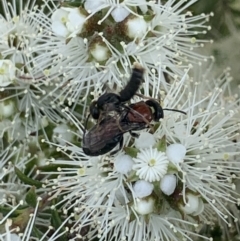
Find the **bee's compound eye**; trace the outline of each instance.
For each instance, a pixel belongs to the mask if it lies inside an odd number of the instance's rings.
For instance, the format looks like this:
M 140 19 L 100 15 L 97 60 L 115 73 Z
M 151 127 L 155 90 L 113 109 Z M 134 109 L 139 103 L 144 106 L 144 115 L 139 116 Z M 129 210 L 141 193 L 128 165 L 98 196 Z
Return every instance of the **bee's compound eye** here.
M 100 115 L 100 112 L 97 106 L 97 101 L 93 101 L 90 106 L 90 113 L 91 115 L 94 119 L 98 119 Z
M 98 119 L 100 115 L 100 112 L 98 108 L 94 108 L 91 113 L 91 114 L 94 119 Z
M 162 108 L 159 103 L 154 100 L 149 100 L 145 102 L 147 103 L 146 104 L 153 108 L 154 110 L 154 114 L 153 112 L 154 118 L 155 121 L 160 121 L 158 120 L 164 118 L 164 113 Z

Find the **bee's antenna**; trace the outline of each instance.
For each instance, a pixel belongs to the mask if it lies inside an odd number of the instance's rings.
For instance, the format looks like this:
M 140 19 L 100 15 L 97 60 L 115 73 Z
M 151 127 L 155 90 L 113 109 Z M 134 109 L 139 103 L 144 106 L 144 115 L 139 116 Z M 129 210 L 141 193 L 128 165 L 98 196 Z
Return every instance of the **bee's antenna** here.
M 183 111 L 175 109 L 171 109 L 165 108 L 162 110 L 172 111 L 181 113 L 186 115 L 187 113 Z
M 135 95 L 140 97 L 144 99 L 151 100 L 158 101 L 160 100 L 155 98 L 149 97 L 139 93 L 135 93 Z

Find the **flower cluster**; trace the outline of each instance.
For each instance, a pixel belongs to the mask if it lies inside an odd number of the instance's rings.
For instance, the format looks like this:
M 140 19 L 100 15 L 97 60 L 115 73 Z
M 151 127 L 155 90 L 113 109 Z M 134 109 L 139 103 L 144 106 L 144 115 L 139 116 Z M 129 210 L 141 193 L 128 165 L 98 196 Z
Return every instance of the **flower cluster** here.
M 212 72 L 212 57 L 204 57 L 194 50 L 203 47 L 208 40 L 201 40 L 198 36 L 211 29 L 206 24 L 212 14 L 195 16 L 188 9 L 197 0 L 168 0 L 164 1 L 134 0 L 86 0 L 79 3 L 69 1 L 58 4 L 51 0 L 46 0 L 40 7 L 33 1 L 1 0 L 3 13 L 0 17 L 1 28 L 0 33 L 0 180 L 0 240 L 42 240 L 100 240 L 147 240 L 213 240 L 210 234 L 202 230 L 220 225 L 224 236 L 229 237 L 230 231 L 236 235 L 239 225 L 237 208 L 240 204 L 239 189 L 240 167 L 239 162 L 240 144 L 240 97 L 231 88 L 232 79 L 228 67 L 217 79 Z M 145 124 L 138 132 L 121 133 L 120 113 L 114 109 L 102 114 L 100 120 L 92 121 L 87 114 L 91 101 L 106 92 L 119 93 L 128 80 L 135 61 L 144 69 L 144 80 L 135 96 L 129 102 L 134 103 L 148 99 L 157 101 L 162 109 L 162 118 L 155 121 L 148 121 L 139 113 L 138 118 Z M 102 120 L 107 123 L 104 114 L 116 121 L 123 138 L 123 148 L 110 150 L 104 155 L 88 156 L 83 146 L 89 125 L 98 130 Z M 107 134 L 97 132 L 93 143 L 104 142 Z M 125 113 L 134 113 L 125 102 L 121 110 Z M 133 119 L 123 124 L 142 126 Z M 154 115 L 154 110 L 149 105 L 149 112 Z
M 59 8 L 52 8 L 51 22 L 48 31 L 53 31 L 55 37 L 59 38 L 60 42 L 55 43 L 54 51 L 51 45 L 47 49 L 51 54 L 53 50 L 55 55 L 40 54 L 34 61 L 43 68 L 48 70 L 51 74 L 48 78 L 55 80 L 56 76 L 61 79 L 58 91 L 54 93 L 57 103 L 67 101 L 70 105 L 76 102 L 80 99 L 85 100 L 90 89 L 94 86 L 93 97 L 98 97 L 104 89 L 105 84 L 111 89 L 115 84 L 117 89 L 121 88 L 127 80 L 130 74 L 130 69 L 134 61 L 141 63 L 144 68 L 154 71 L 156 68 L 161 75 L 162 82 L 167 84 L 166 74 L 176 79 L 180 79 L 184 73 L 184 69 L 191 63 L 202 63 L 208 58 L 196 53 L 194 49 L 203 47 L 206 40 L 197 39 L 197 35 L 201 34 L 205 34 L 210 27 L 204 24 L 208 21 L 211 14 L 207 15 L 192 16 L 191 12 L 187 11 L 183 1 L 181 0 L 177 5 L 175 0 L 168 1 L 165 5 L 157 1 L 97 1 L 87 0 L 78 7 L 73 7 L 69 1 Z M 147 72 L 145 77 L 146 81 L 150 87 L 153 84 L 151 72 Z M 190 1 L 189 5 L 193 4 L 195 1 Z
M 188 240 L 192 240 L 194 236 L 199 236 L 198 231 L 206 224 L 213 225 L 217 222 L 230 224 L 234 219 L 237 223 L 237 217 L 228 209 L 228 205 L 238 205 L 240 200 L 236 190 L 236 182 L 240 173 L 240 167 L 237 160 L 240 148 L 239 143 L 239 100 L 229 100 L 227 93 L 227 88 L 231 79 L 227 73 L 222 77 L 225 83 L 221 88 L 205 79 L 204 74 L 193 82 L 186 78 L 177 83 L 173 83 L 169 91 L 165 92 L 163 107 L 170 109 L 178 108 L 185 111 L 186 115 L 176 112 L 164 111 L 165 117 L 154 128 L 154 132 L 142 132 L 133 144 L 131 137 L 126 138 L 124 150 L 112 157 L 108 155 L 87 159 L 79 146 L 64 146 L 59 149 L 67 154 L 71 150 L 69 165 L 76 166 L 72 168 L 62 168 L 56 180 L 52 180 L 47 184 L 54 188 L 56 193 L 62 190 L 65 196 L 64 205 L 65 212 L 68 213 L 73 207 L 75 215 L 73 230 L 86 228 L 94 224 L 96 232 L 90 240 L 97 235 L 99 240 L 103 240 L 108 236 L 118 237 L 120 241 L 128 237 L 134 240 L 149 240 L 170 238 L 174 241 L 184 237 Z M 62 160 L 53 160 L 54 164 L 61 166 L 66 162 Z M 205 87 L 207 83 L 211 86 L 208 91 Z M 178 97 L 181 92 L 181 101 Z M 70 175 L 72 180 L 68 181 Z

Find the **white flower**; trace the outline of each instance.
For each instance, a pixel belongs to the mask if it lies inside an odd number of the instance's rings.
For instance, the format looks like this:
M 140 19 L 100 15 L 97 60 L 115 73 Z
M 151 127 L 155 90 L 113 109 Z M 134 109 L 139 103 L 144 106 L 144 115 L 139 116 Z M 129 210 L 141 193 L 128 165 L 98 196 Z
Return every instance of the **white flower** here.
M 14 63 L 12 64 L 19 67 L 24 73 L 31 68 L 27 69 L 28 63 L 38 54 L 42 53 L 46 53 L 47 49 L 45 45 L 49 45 L 49 43 L 42 40 L 51 38 L 52 42 L 51 45 L 56 40 L 51 35 L 50 31 L 45 31 L 45 27 L 51 22 L 48 16 L 43 13 L 44 9 L 44 4 L 42 10 L 42 11 L 37 8 L 32 4 L 30 0 L 25 1 L 21 0 L 19 2 L 19 6 L 16 5 L 14 0 L 11 3 L 5 0 L 2 0 L 1 3 L 3 7 L 3 15 L 0 19 L 1 24 L 0 35 L 1 37 L 0 42 L 0 46 L 1 54 L 4 59 L 9 59 Z M 14 68 L 10 71 L 13 72 Z
M 71 8 L 63 7 L 59 9 L 58 9 L 53 13 L 51 17 L 52 21 L 52 29 L 55 34 L 62 37 L 73 37 L 78 33 L 80 33 L 84 24 L 86 16 L 82 14 L 78 8 Z
M 16 70 L 14 65 L 11 60 L 0 60 L 0 86 L 3 87 L 11 84 L 15 78 L 15 72 Z
M 140 179 L 143 179 L 150 182 L 158 181 L 166 174 L 168 165 L 168 161 L 166 156 L 164 152 L 160 152 L 155 148 L 150 147 L 150 148 L 145 149 L 141 149 L 138 153 L 136 158 L 133 158 L 133 159 L 135 163 L 133 166 L 133 170 L 135 170 Z
M 39 240 L 43 240 L 44 237 L 48 237 L 47 240 L 52 241 L 56 241 L 60 239 L 66 235 L 68 230 L 67 227 L 64 231 L 60 231 L 61 227 L 63 229 L 66 224 L 72 216 L 70 215 L 60 224 L 59 228 L 55 232 L 49 222 L 48 218 L 45 218 L 44 221 L 38 217 L 40 210 L 39 205 L 42 200 L 41 198 L 38 198 L 36 207 L 31 209 L 31 212 L 29 208 L 24 209 L 17 217 L 10 219 L 10 217 L 11 211 L 1 220 L 5 227 L 1 230 L 1 234 L 0 241 L 21 241 L 38 239 Z M 37 230 L 44 227 L 45 231 L 42 233 L 42 239 L 37 238 L 32 229 Z M 18 213 L 20 211 L 16 209 L 21 205 L 23 205 L 23 200 L 15 208 L 12 204 L 12 211 L 17 210 Z
M 44 187 L 54 197 L 63 196 L 63 200 L 56 204 L 53 208 L 57 208 L 60 204 L 65 214 L 74 213 L 74 217 L 71 221 L 73 225 L 70 232 L 74 231 L 79 233 L 91 223 L 92 230 L 102 230 L 97 233 L 100 241 L 105 240 L 107 236 L 117 235 L 121 239 L 127 236 L 130 239 L 144 239 L 153 240 L 158 238 L 164 233 L 167 238 L 173 240 L 190 236 L 196 232 L 193 232 L 198 225 L 202 229 L 202 225 L 197 223 L 191 216 L 195 216 L 199 219 L 203 221 L 208 210 L 201 203 L 202 195 L 197 193 L 199 198 L 198 203 L 192 211 L 185 214 L 184 220 L 182 219 L 183 209 L 188 200 L 181 177 L 184 175 L 179 171 L 174 169 L 176 173 L 175 180 L 171 181 L 170 185 L 164 185 L 163 190 L 170 190 L 175 192 L 173 196 L 169 195 L 163 197 L 162 193 L 159 189 L 159 183 L 156 185 L 147 180 L 137 175 L 131 171 L 128 176 L 122 174 L 128 172 L 132 169 L 132 162 L 131 158 L 121 154 L 114 160 L 111 155 L 105 155 L 97 157 L 89 157 L 84 154 L 81 147 L 69 142 L 67 146 L 56 145 L 59 153 L 65 154 L 67 158 L 52 159 L 50 163 L 54 166 L 59 166 L 57 176 L 55 171 L 42 171 L 38 174 L 53 176 Z M 142 169 L 148 169 L 149 167 L 146 160 L 153 159 L 156 161 L 150 163 L 161 163 L 161 165 L 153 166 L 150 175 L 154 181 L 164 178 L 167 174 L 167 170 L 171 171 L 173 167 L 169 163 L 164 152 L 160 152 L 152 147 L 140 150 L 137 157 L 133 160 L 135 166 L 142 164 Z M 169 120 L 179 121 L 175 116 L 181 113 L 173 113 L 176 115 L 165 116 Z M 72 123 L 77 126 L 81 124 L 75 118 Z M 215 216 L 211 214 L 208 218 L 211 222 Z M 178 185 L 174 190 L 174 185 L 177 181 Z M 165 127 L 158 126 L 163 131 Z M 174 198 L 176 203 L 172 205 Z M 180 202 L 182 205 L 181 209 L 179 206 Z M 95 215 L 88 215 L 93 212 Z M 167 141 L 171 143 L 171 139 Z M 136 230 L 139 232 L 132 232 Z
M 55 34 L 59 36 L 66 37 L 68 36 L 70 32 L 67 28 L 66 24 L 68 20 L 68 16 L 69 12 L 63 9 L 57 9 L 52 15 L 51 20 L 52 18 L 52 29 Z
M 229 82 L 229 76 L 225 74 L 216 81 L 207 75 L 212 72 L 205 66 L 193 75 L 196 78 L 184 79 L 179 82 L 175 82 L 171 87 L 164 95 L 162 107 L 172 109 L 184 110 L 186 115 L 176 112 L 164 111 L 164 117 L 158 129 L 154 134 L 156 139 L 166 137 L 167 148 L 166 152 L 169 159 L 176 166 L 179 173 L 177 182 L 183 184 L 182 193 L 184 203 L 187 203 L 186 191 L 186 187 L 197 192 L 197 195 L 204 200 L 217 216 L 225 220 L 223 213 L 230 216 L 233 216 L 222 203 L 237 203 L 238 199 L 235 195 L 232 173 L 240 175 L 240 169 L 234 165 L 238 157 L 240 148 L 237 139 L 239 136 L 239 105 L 238 107 L 239 98 L 233 98 L 228 96 Z M 200 210 L 197 208 L 192 211 L 192 215 L 199 214 L 203 204 L 199 203 Z M 220 82 L 222 89 L 219 86 Z
M 4 60 L 1 60 L 0 83 L 2 95 L 1 100 L 5 103 L 10 100 L 14 100 L 15 106 L 7 109 L 6 115 L 11 115 L 12 120 L 12 137 L 21 131 L 13 128 L 21 126 L 20 130 L 25 129 L 22 138 L 27 137 L 32 133 L 39 134 L 38 130 L 43 128 L 41 121 L 43 116 L 51 122 L 57 122 L 62 118 L 59 116 L 60 110 L 59 106 L 54 106 L 52 93 L 56 90 L 55 84 L 59 81 L 56 77 L 56 73 L 52 72 L 54 79 L 52 81 L 44 74 L 52 71 L 46 71 L 46 69 L 54 65 L 53 55 L 56 59 L 60 56 L 57 56 L 55 50 L 57 50 L 56 46 L 61 42 L 58 38 L 54 37 L 51 30 L 51 20 L 48 15 L 44 13 L 46 9 L 46 4 L 43 4 L 41 9 L 35 6 L 32 1 L 25 1 L 19 0 L 16 5 L 16 0 L 11 2 L 4 0 L 1 3 L 3 7 L 3 15 L 0 19 L 1 24 L 0 33 L 0 52 Z M 43 132 L 45 136 L 47 132 Z
M 89 90 L 92 86 L 97 93 L 95 97 L 104 91 L 105 83 L 111 89 L 117 92 L 124 86 L 128 80 L 131 73 L 131 67 L 136 60 L 142 64 L 147 70 L 144 77 L 146 82 L 143 85 L 144 94 L 148 95 L 149 91 L 147 86 L 154 86 L 156 78 L 167 86 L 169 81 L 165 78 L 181 79 L 184 74 L 184 70 L 191 62 L 204 62 L 206 58 L 192 52 L 192 50 L 200 46 L 202 41 L 188 36 L 195 36 L 204 32 L 208 27 L 204 25 L 210 16 L 202 15 L 196 17 L 184 12 L 187 7 L 184 3 L 179 10 L 175 5 L 176 0 L 173 0 L 167 4 L 161 4 L 159 1 L 155 2 L 142 0 L 140 1 L 124 1 L 120 2 L 115 0 L 111 1 L 103 0 L 99 1 L 85 0 L 84 7 L 89 13 L 84 22 L 84 28 L 82 28 L 83 20 L 80 16 L 69 24 L 69 17 L 65 12 L 59 11 L 66 8 L 56 10 L 56 6 L 52 7 L 49 2 L 48 8 L 52 10 L 52 18 L 56 20 L 57 27 L 54 31 L 59 28 L 59 34 L 63 36 L 67 35 L 71 30 L 70 26 L 74 26 L 78 29 L 68 36 L 67 42 L 60 38 L 61 42 L 56 41 L 56 35 L 52 36 L 53 41 L 49 40 L 52 44 L 45 46 L 46 53 L 36 56 L 33 60 L 37 70 L 42 70 L 46 73 L 49 73 L 48 78 L 50 84 L 55 83 L 55 88 L 50 93 L 55 97 L 54 101 L 57 105 L 67 102 L 71 105 L 79 100 L 86 101 Z M 48 22 L 43 28 L 48 32 L 53 32 Z M 73 14 L 73 9 L 68 7 L 69 14 Z M 195 0 L 191 0 L 188 5 L 193 4 Z M 153 97 L 158 97 L 155 92 Z M 73 16 L 77 16 L 76 11 Z
M 99 1 L 93 0 L 86 0 L 84 3 L 84 8 L 90 13 L 94 11 L 98 11 L 105 7 L 106 1 L 104 0 L 97 0 Z
M 96 1 L 94 0 L 86 0 L 84 4 L 84 8 L 89 12 L 87 13 L 93 14 L 105 8 L 110 8 L 107 14 L 111 13 L 111 15 L 115 21 L 116 22 L 120 22 L 124 20 L 130 13 L 127 6 L 125 2 L 123 3 L 122 4 L 116 1 L 115 3 L 112 3 L 108 1 L 104 0 L 100 0 Z M 102 20 L 98 23 L 100 23 L 104 20 Z M 106 15 L 105 18 L 109 16 L 107 15 Z
M 203 62 L 202 56 L 193 53 L 192 49 L 198 46 L 201 42 L 190 36 L 201 32 L 202 24 L 197 24 L 208 19 L 204 15 L 191 17 L 189 12 L 185 14 L 185 9 L 195 1 L 170 0 L 163 4 L 159 1 L 132 0 L 128 1 L 85 1 L 85 9 L 88 5 L 90 14 L 83 20 L 76 9 L 70 10 L 68 15 L 57 10 L 53 2 L 47 0 L 43 8 L 21 8 L 23 1 L 18 1 L 21 9 L 17 9 L 18 4 L 7 5 L 7 1 L 2 0 L 7 16 L 0 31 L 3 37 L 0 46 L 5 58 L 10 58 L 16 66 L 23 65 L 21 74 L 16 77 L 12 85 L 1 88 L 2 104 L 13 97 L 17 110 L 14 114 L 12 103 L 5 111 L 4 116 L 12 119 L 0 121 L 2 155 L 0 165 L 2 182 L 0 203 L 10 207 L 11 200 L 15 200 L 12 210 L 0 220 L 5 223 L 12 213 L 20 215 L 24 213 L 24 218 L 13 219 L 13 228 L 23 225 L 22 234 L 29 239 L 35 239 L 33 229 L 47 230 L 42 239 L 46 236 L 49 241 L 61 239 L 61 235 L 66 234 L 68 238 L 85 236 L 90 241 L 97 239 L 102 241 L 112 237 L 121 240 L 188 240 L 201 238 L 196 229 L 202 230 L 204 223 L 214 223 L 219 216 L 225 223 L 233 215 L 224 204 L 239 204 L 238 196 L 235 190 L 234 179 L 240 177 L 240 168 L 237 162 L 239 155 L 239 97 L 233 99 L 226 95 L 227 84 L 222 84 L 220 89 L 218 81 L 210 82 L 207 75 L 194 75 L 204 77 L 195 82 L 195 78 L 188 78 L 185 69 L 190 61 Z M 146 68 L 142 89 L 145 95 L 155 98 L 161 93 L 164 118 L 153 129 L 151 134 L 144 135 L 145 130 L 141 130 L 140 139 L 135 141 L 136 150 L 133 139 L 127 141 L 124 133 L 126 155 L 121 154 L 115 158 L 108 154 L 97 157 L 88 157 L 81 148 L 82 131 L 78 127 L 83 125 L 77 121 L 87 116 L 87 104 L 91 98 L 90 94 L 101 95 L 105 83 L 116 93 L 129 79 L 132 64 L 136 59 Z M 18 206 L 24 206 L 30 200 L 15 202 L 19 198 L 25 198 L 30 179 L 37 184 L 36 193 L 39 198 L 36 205 L 17 212 Z M 77 117 L 70 120 L 75 126 L 70 134 L 69 128 L 62 116 L 67 119 L 63 109 L 66 103 L 71 106 L 70 113 Z M 67 41 L 63 38 L 52 33 L 51 16 L 58 21 L 59 33 L 65 35 L 66 31 L 70 34 Z M 127 34 L 121 28 L 133 17 L 139 24 Z M 51 221 L 52 213 L 62 222 L 57 224 L 57 232 L 51 231 Z M 14 238 L 13 231 L 6 228 L 6 233 L 2 233 L 1 238 Z M 186 115 L 175 111 L 169 112 L 166 108 L 186 111 Z M 22 175 L 14 173 L 14 166 L 20 169 Z M 133 150 L 134 159 L 127 155 L 129 150 Z M 158 149 L 153 147 L 156 143 L 162 144 Z M 49 143 L 54 136 L 57 143 Z M 43 207 L 45 220 L 41 219 Z M 48 6 L 49 15 L 44 13 Z M 98 47 L 91 52 L 94 45 Z M 124 18 L 127 12 L 132 13 Z M 14 198 L 8 199 L 11 194 Z

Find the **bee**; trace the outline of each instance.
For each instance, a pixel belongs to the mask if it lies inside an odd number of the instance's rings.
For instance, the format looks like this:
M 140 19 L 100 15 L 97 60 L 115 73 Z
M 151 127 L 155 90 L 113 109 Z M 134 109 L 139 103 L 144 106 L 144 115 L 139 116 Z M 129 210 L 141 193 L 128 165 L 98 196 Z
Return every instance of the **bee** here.
M 124 89 L 119 92 L 119 94 L 113 93 L 105 93 L 98 98 L 97 100 L 92 102 L 90 106 L 90 113 L 87 118 L 84 130 L 82 148 L 84 153 L 90 156 L 96 156 L 105 154 L 111 151 L 112 155 L 123 148 L 123 135 L 128 132 L 134 137 L 138 137 L 138 134 L 134 132 L 150 127 L 150 123 L 153 121 L 159 121 L 159 119 L 164 118 L 164 110 L 170 110 L 179 112 L 186 114 L 185 112 L 172 109 L 163 109 L 157 101 L 150 98 L 146 101 L 142 101 L 128 105 L 126 104 L 137 92 L 140 86 L 143 81 L 144 69 L 139 63 L 135 63 L 133 68 L 131 77 Z M 89 131 L 85 130 L 90 116 L 91 116 L 98 121 Z M 118 150 L 112 151 L 118 144 L 119 146 Z
M 137 131 L 145 129 L 149 127 L 151 121 L 158 121 L 165 116 L 163 110 L 170 110 L 186 114 L 185 112 L 177 110 L 171 109 L 163 109 L 157 101 L 153 100 L 147 100 L 146 102 L 142 101 L 132 104 L 126 107 L 118 117 L 111 115 L 107 115 L 102 119 L 88 131 L 84 130 L 83 141 L 82 149 L 84 153 L 90 156 L 96 156 L 105 154 L 111 151 L 112 155 L 122 149 L 123 145 L 123 138 L 124 134 L 128 132 L 134 137 L 138 137 L 138 134 L 132 131 Z M 119 144 L 119 148 L 113 152 L 112 150 Z

